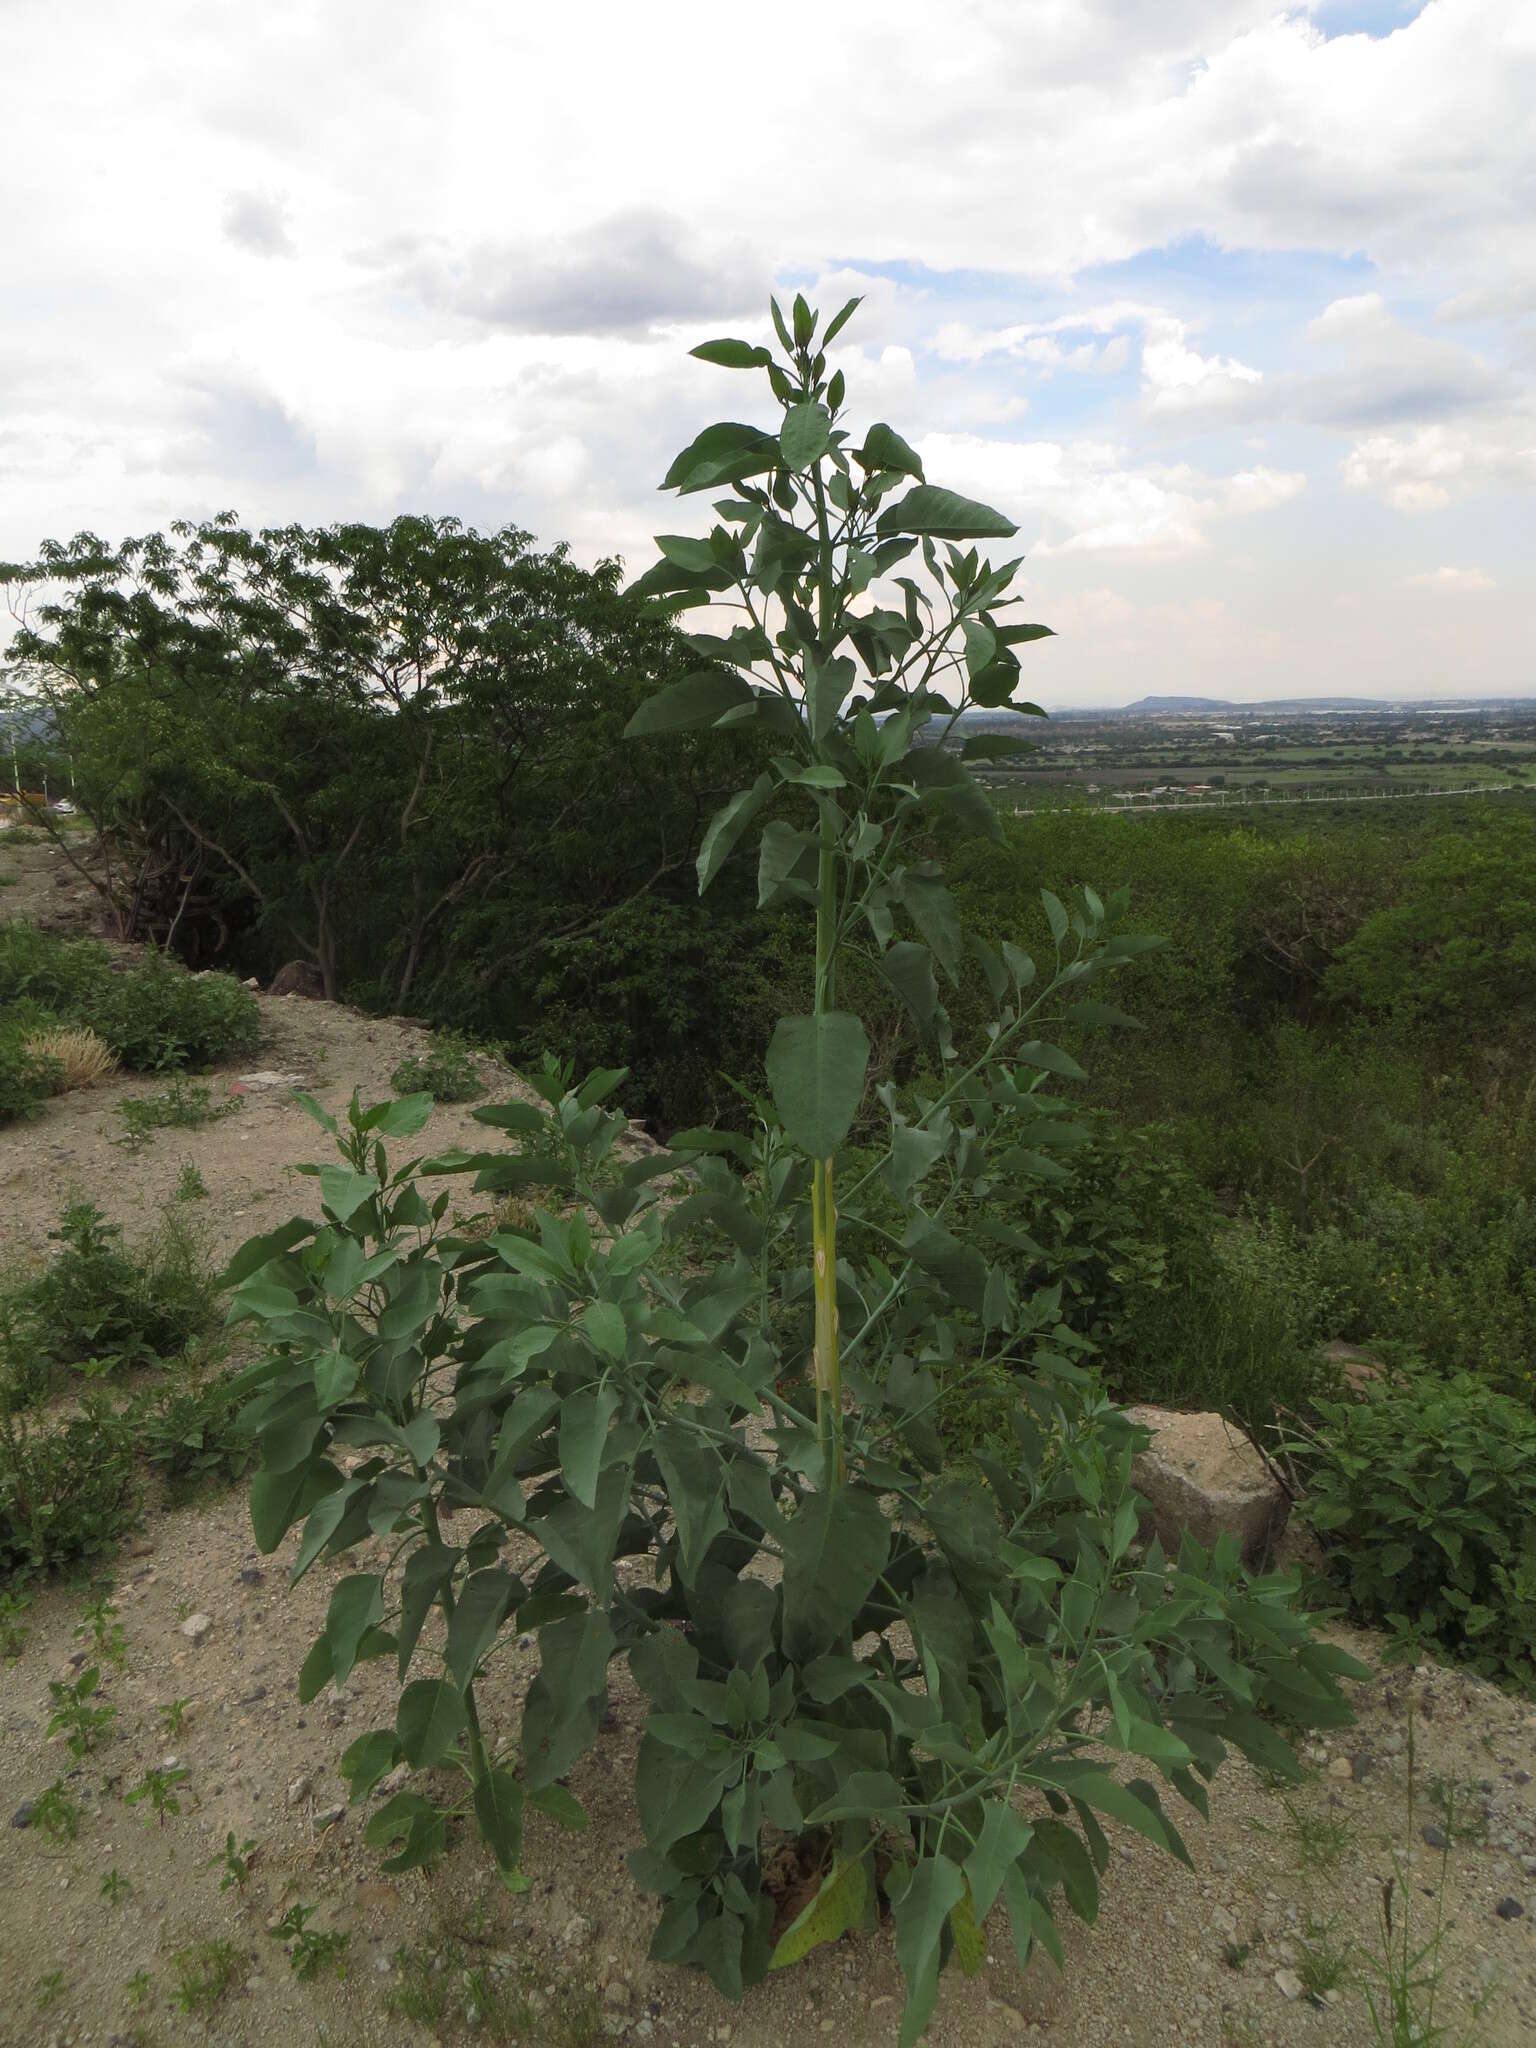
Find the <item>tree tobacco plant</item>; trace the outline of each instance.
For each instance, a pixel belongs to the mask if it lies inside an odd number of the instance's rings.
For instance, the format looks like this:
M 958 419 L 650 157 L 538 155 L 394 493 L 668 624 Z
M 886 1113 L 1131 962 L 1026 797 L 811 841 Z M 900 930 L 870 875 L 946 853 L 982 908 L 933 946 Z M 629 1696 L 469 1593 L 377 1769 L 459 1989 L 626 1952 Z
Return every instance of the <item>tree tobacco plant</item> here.
M 702 1965 L 727 1995 L 888 1913 L 907 1990 L 902 2043 L 925 2031 L 943 1966 L 982 1967 L 987 1917 L 1000 1907 L 1023 1962 L 1037 1941 L 1060 1961 L 1059 1905 L 1093 1919 L 1111 1820 L 1187 1861 L 1168 1799 L 1206 1811 L 1205 1784 L 1232 1747 L 1279 1774 L 1297 1775 L 1280 1724 L 1338 1724 L 1348 1658 L 1314 1640 L 1288 1578 L 1247 1576 L 1232 1545 L 1141 1550 L 1129 1467 L 1141 1436 L 1104 1397 L 1062 1315 L 1059 1289 L 1019 1281 L 1028 1242 L 961 1235 L 949 1226 L 1002 1181 L 1056 1177 L 1082 1133 L 1061 1090 L 1083 1074 L 1049 1029 L 1128 1022 L 1092 991 L 1152 942 L 1123 931 L 1124 897 L 1043 895 L 1053 956 L 968 941 L 931 849 L 936 822 L 995 836 L 997 822 L 967 763 L 1019 744 L 1010 734 L 945 745 L 967 706 L 1019 710 L 1020 652 L 1047 629 L 1014 619 L 1015 560 L 994 565 L 974 544 L 1014 533 L 1002 515 L 927 482 L 917 452 L 883 423 L 854 441 L 827 352 L 855 305 L 825 327 L 802 299 L 772 311 L 780 351 L 728 339 L 694 351 L 710 363 L 766 372 L 778 423 L 711 426 L 676 459 L 665 482 L 681 494 L 720 493 L 705 537 L 661 536 L 662 559 L 632 593 L 682 622 L 707 604 L 727 631 L 681 633 L 693 666 L 640 708 L 634 739 L 754 723 L 772 738 L 771 764 L 712 819 L 697 857 L 701 891 L 754 833 L 761 904 L 805 906 L 805 1008 L 773 1031 L 751 1134 L 683 1132 L 665 1153 L 627 1157 L 615 1070 L 574 1081 L 551 1059 L 522 1098 L 474 1112 L 515 1148 L 394 1160 L 431 1113 L 427 1095 L 312 1115 L 338 1145 L 336 1163 L 309 1166 L 320 1210 L 244 1247 L 230 1269 L 235 1315 L 260 1324 L 267 1354 L 246 1376 L 260 1461 L 250 1507 L 265 1552 L 300 1528 L 293 1576 L 372 1543 L 371 1567 L 341 1578 L 299 1680 L 303 1700 L 368 1658 L 393 1657 L 401 1688 L 394 1723 L 360 1737 L 342 1760 L 356 1800 L 397 1766 L 457 1765 L 474 1823 L 515 1887 L 527 1804 L 583 1824 L 567 1779 L 598 1735 L 612 1662 L 624 1658 L 648 1706 L 634 1789 L 644 1838 L 632 1874 L 661 1901 L 652 1955 Z M 946 1471 L 934 1421 L 940 1395 L 1003 1366 L 1017 1383 L 1011 1454 Z M 838 997 L 853 956 L 870 961 L 904 1003 L 929 1081 L 905 1091 L 872 1082 L 865 1025 Z M 384 1802 L 366 1830 L 396 1869 L 429 1862 L 444 1849 L 453 1808 L 410 1787 Z M 540 1663 L 516 1731 L 488 1726 L 486 1674 L 517 1631 L 536 1636 Z M 516 1220 L 487 1238 L 456 1234 L 424 1180 L 467 1173 Z M 942 998 L 970 954 L 992 995 L 993 1018 L 977 1043 L 957 1044 Z

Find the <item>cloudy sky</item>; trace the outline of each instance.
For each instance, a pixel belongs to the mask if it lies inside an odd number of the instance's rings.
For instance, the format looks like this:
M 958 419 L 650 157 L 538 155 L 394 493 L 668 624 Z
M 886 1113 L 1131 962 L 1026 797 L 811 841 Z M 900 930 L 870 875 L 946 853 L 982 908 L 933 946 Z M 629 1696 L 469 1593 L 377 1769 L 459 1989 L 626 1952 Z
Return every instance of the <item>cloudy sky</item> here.
M 714 417 L 753 415 L 756 384 L 686 357 L 708 334 L 764 334 L 768 291 L 866 300 L 839 353 L 858 418 L 886 417 L 922 449 L 930 478 L 994 501 L 1020 522 L 1032 613 L 1057 627 L 1028 676 L 1048 704 L 1114 703 L 1169 688 L 1221 695 L 1530 693 L 1536 681 L 1536 0 L 792 0 L 764 11 L 675 0 L 537 8 L 503 0 L 272 0 L 257 10 L 225 0 L 0 0 L 6 71 L 0 247 L 0 560 L 86 526 L 112 537 L 233 506 L 250 523 L 448 512 L 645 568 L 653 529 L 686 527 L 698 508 L 655 495 L 675 450 Z

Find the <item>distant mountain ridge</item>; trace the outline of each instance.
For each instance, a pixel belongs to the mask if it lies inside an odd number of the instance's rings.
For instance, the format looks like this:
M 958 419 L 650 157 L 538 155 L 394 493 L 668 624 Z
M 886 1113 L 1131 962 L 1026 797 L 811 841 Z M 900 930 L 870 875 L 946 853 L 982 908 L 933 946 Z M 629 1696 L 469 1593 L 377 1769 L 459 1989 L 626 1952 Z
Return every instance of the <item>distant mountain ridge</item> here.
M 1199 696 L 1171 695 L 1149 695 L 1117 709 L 1123 714 L 1183 712 L 1212 712 L 1254 714 L 1305 711 L 1379 710 L 1396 707 L 1396 700 L 1343 696 L 1330 696 L 1252 701 L 1223 700 Z

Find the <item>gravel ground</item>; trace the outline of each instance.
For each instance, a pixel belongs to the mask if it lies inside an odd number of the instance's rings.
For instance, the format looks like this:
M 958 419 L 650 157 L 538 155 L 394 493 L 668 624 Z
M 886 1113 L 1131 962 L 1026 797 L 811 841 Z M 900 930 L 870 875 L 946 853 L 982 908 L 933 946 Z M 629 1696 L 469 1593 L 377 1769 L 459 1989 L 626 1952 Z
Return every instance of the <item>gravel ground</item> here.
M 640 1837 L 630 1786 L 644 1703 L 619 1671 L 603 1736 L 572 1778 L 592 1825 L 573 1837 L 534 1816 L 527 1840 L 528 1893 L 508 1896 L 465 1828 L 434 1875 L 385 1876 L 362 1839 L 368 1808 L 346 1809 L 338 1759 L 357 1735 L 392 1718 L 392 1690 L 376 1664 L 301 1707 L 294 1678 L 343 1567 L 319 1568 L 290 1591 L 285 1559 L 258 1557 L 238 1494 L 150 1517 L 112 1567 L 127 1659 L 102 1685 L 116 1716 L 103 1742 L 81 1765 L 46 1735 L 49 1684 L 85 1662 L 73 1635 L 86 1592 L 55 1585 L 38 1594 L 19 1658 L 0 1672 L 0 2043 L 55 2048 L 180 2041 L 260 2047 L 519 2040 L 535 2048 L 575 2048 L 604 2037 L 671 2048 L 765 2048 L 825 2034 L 852 2048 L 883 2048 L 897 2039 L 901 1990 L 889 1934 L 837 1944 L 729 2007 L 701 1977 L 645 1960 L 655 1910 L 622 1867 Z M 1066 1975 L 1039 1956 L 1021 1977 L 998 1915 L 982 1975 L 946 1978 L 930 2038 L 937 2048 L 981 2048 L 1040 2037 L 1084 2048 L 1365 2043 L 1375 2039 L 1363 1993 L 1395 1853 L 1410 1883 L 1415 1946 L 1445 1907 L 1441 2018 L 1449 2038 L 1509 2048 L 1536 2040 L 1536 1709 L 1458 1671 L 1379 1667 L 1379 1644 L 1357 1631 L 1334 1631 L 1376 1674 L 1355 1689 L 1358 1724 L 1308 1751 L 1303 1786 L 1277 1791 L 1239 1764 L 1217 1779 L 1209 1826 L 1190 1816 L 1191 1873 L 1136 1840 L 1116 1840 L 1098 1927 L 1068 1926 Z M 191 1158 L 211 1191 L 199 1208 L 218 1255 L 301 1206 L 291 1162 L 317 1155 L 315 1129 L 286 1099 L 294 1076 L 331 1106 L 386 1091 L 390 1069 L 424 1039 L 414 1028 L 288 997 L 264 1004 L 262 1051 L 214 1084 L 244 1088 L 239 1113 L 199 1131 L 163 1133 L 137 1156 L 112 1147 L 115 1098 L 154 1086 L 136 1079 L 54 1103 L 37 1122 L 0 1133 L 0 1191 L 11 1257 L 41 1256 L 63 1197 L 88 1192 L 114 1217 L 145 1228 Z M 83 916 L 87 899 L 56 879 L 60 856 L 0 841 L 0 865 L 26 881 L 0 896 L 0 915 Z M 316 1910 L 309 1931 L 348 1936 L 344 1967 L 302 1982 L 269 1926 L 296 1903 Z M 534 1654 L 510 1642 L 483 1689 L 489 1732 L 514 1733 Z M 199 1944 L 219 1944 L 229 1982 L 208 2011 L 181 2011 L 177 1987 Z M 57 1841 L 25 1822 L 28 1806 L 58 1776 L 81 1811 L 77 1838 Z M 121 1798 L 153 1769 L 186 1771 L 164 1824 Z M 228 1834 L 256 1843 L 245 1888 L 220 1889 L 220 1851 Z M 427 1130 L 434 1148 L 477 1130 L 464 1110 L 441 1109 Z M 1345 1961 L 1327 1997 L 1309 1997 L 1331 1948 Z M 1418 1802 L 1409 1822 L 1407 1753 L 1412 1725 Z M 1437 1791 L 1456 1788 L 1450 1847 Z M 180 1699 L 183 1724 L 168 1734 L 161 1710 Z M 424 1773 L 430 1788 L 452 1796 L 447 1776 Z

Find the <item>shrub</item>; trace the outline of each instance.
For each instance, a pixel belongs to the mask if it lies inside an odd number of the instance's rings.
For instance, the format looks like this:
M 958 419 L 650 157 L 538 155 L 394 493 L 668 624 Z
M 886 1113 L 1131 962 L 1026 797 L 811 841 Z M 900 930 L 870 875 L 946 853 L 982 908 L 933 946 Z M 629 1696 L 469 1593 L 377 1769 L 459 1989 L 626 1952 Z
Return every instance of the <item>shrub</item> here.
M 1358 1405 L 1320 1401 L 1320 1434 L 1297 1447 L 1309 1486 L 1300 1510 L 1326 1543 L 1356 1612 L 1373 1623 L 1389 1625 L 1410 1643 L 1429 1638 L 1486 1674 L 1532 1683 L 1536 1673 L 1536 1420 L 1526 1408 L 1465 1373 L 1446 1380 L 1419 1369 Z
M 252 1529 L 268 1554 L 301 1524 L 295 1574 L 386 1535 L 388 1565 L 341 1577 L 299 1677 L 304 1701 L 369 1657 L 393 1656 L 401 1689 L 392 1721 L 358 1737 L 342 1764 L 359 1800 L 398 1764 L 462 1766 L 460 1803 L 517 1887 L 525 1806 L 581 1824 L 566 1778 L 602 1725 L 611 1660 L 623 1654 L 651 1709 L 637 1759 L 638 1882 L 662 1900 L 651 1955 L 702 1966 L 728 1996 L 890 1908 L 907 1992 L 902 2048 L 926 2030 L 944 1963 L 983 1967 L 988 1913 L 1001 1901 L 1022 1961 L 1037 1940 L 1060 1960 L 1056 1893 L 1091 1921 L 1109 1854 L 1103 1815 L 1188 1858 L 1152 1773 L 1197 1811 L 1228 1746 L 1293 1777 L 1297 1762 L 1264 1713 L 1329 1725 L 1349 1718 L 1337 1678 L 1363 1669 L 1315 1638 L 1284 1577 L 1247 1578 L 1233 1543 L 1135 1554 L 1134 1431 L 1071 1360 L 1057 1285 L 1028 1290 L 951 1226 L 1004 1175 L 1044 1176 L 1083 1132 L 1053 1104 L 1083 1070 L 1042 1028 L 1126 1022 L 1095 992 L 1148 942 L 1122 930 L 1126 898 L 1042 892 L 1042 965 L 1010 939 L 977 948 L 992 1008 L 962 1052 L 939 995 L 966 953 L 957 907 L 919 833 L 937 809 L 981 835 L 997 831 L 988 799 L 942 738 L 957 708 L 928 687 L 944 673 L 965 703 L 1014 708 L 1023 648 L 1046 629 L 1012 620 L 1014 571 L 954 544 L 1014 532 L 998 513 L 926 484 L 918 455 L 884 424 L 853 450 L 809 307 L 797 298 L 791 328 L 773 305 L 785 365 L 742 341 L 705 344 L 706 359 L 769 370 L 782 430 L 716 425 L 681 455 L 668 480 L 682 491 L 734 488 L 708 541 L 673 537 L 633 595 L 678 608 L 734 587 L 748 617 L 727 639 L 690 635 L 698 669 L 646 700 L 629 736 L 752 722 L 773 736 L 772 766 L 715 814 L 697 857 L 702 889 L 755 824 L 760 896 L 811 911 L 797 977 L 805 1010 L 778 1018 L 747 1135 L 695 1130 L 615 1173 L 622 1071 L 525 1077 L 540 1097 L 476 1110 L 477 1120 L 538 1149 L 432 1159 L 487 1194 L 544 1190 L 530 1225 L 472 1241 L 440 1232 L 450 1195 L 424 1193 L 421 1161 L 389 1162 L 431 1114 L 427 1095 L 311 1115 L 335 1140 L 340 1162 L 310 1169 L 320 1210 L 242 1248 L 226 1277 L 268 1347 L 246 1378 L 262 1460 L 251 1486 Z M 946 1474 L 933 1420 L 943 1392 L 1002 1365 L 1015 1374 L 1010 1455 Z M 907 1011 L 937 1079 L 905 1105 L 888 1082 L 839 964 L 866 948 Z M 537 1632 L 541 1668 L 525 1698 L 516 1765 L 485 1743 L 475 1685 L 504 1628 Z M 432 1862 L 446 1843 L 448 1811 L 412 1789 L 376 1809 L 365 1834 L 397 1870 Z M 901 612 L 853 602 L 919 549 L 940 602 L 909 580 Z M 478 1524 L 466 1544 L 444 1540 L 441 1507 L 472 1504 Z M 866 1213 L 874 1186 L 899 1201 L 898 1230 Z M 408 1676 L 434 1607 L 433 1676 Z M 708 1261 L 687 1256 L 701 1226 L 733 1249 Z M 861 1171 L 844 1148 L 875 1129 L 884 1142 Z M 332 1450 L 355 1443 L 372 1454 L 344 1470 Z
M 19 923 L 0 928 L 0 1009 L 26 1002 L 53 1012 L 60 1021 L 90 1027 L 128 1069 L 153 1072 L 184 1065 L 202 1066 L 257 1045 L 260 1013 L 254 999 L 231 975 L 210 973 L 194 975 L 156 955 L 148 953 L 140 964 L 119 968 L 99 941 L 61 939 Z
M 141 1456 L 164 1476 L 169 1499 L 175 1504 L 193 1496 L 207 1484 L 234 1481 L 248 1469 L 254 1454 L 251 1438 L 239 1421 L 243 1396 L 233 1379 L 217 1374 L 207 1378 L 196 1364 L 174 1369 L 166 1384 L 147 1394 L 134 1417 Z
M 436 1035 L 426 1056 L 410 1055 L 398 1065 L 391 1076 L 391 1084 L 398 1094 L 429 1093 L 439 1102 L 458 1103 L 480 1099 L 486 1092 L 473 1058 L 474 1047 L 456 1034 L 442 1033 Z
M 54 1261 L 34 1278 L 10 1289 L 0 1301 L 0 1324 L 13 1382 L 34 1394 L 43 1391 L 55 1366 L 80 1367 L 94 1374 L 174 1357 L 211 1327 L 215 1310 L 215 1289 L 196 1242 L 184 1222 L 171 1218 L 157 1235 L 132 1254 L 122 1248 L 120 1227 L 107 1222 L 93 1203 L 83 1201 L 68 1208 L 49 1239 L 62 1247 Z
M 62 1069 L 59 1062 L 38 1049 L 35 1037 L 0 1017 L 0 1125 L 34 1115 L 58 1089 L 62 1081 Z
M 0 1575 L 72 1569 L 111 1549 L 135 1517 L 138 1497 L 131 1425 L 102 1395 L 91 1398 L 58 1430 L 28 1426 L 0 1392 Z

